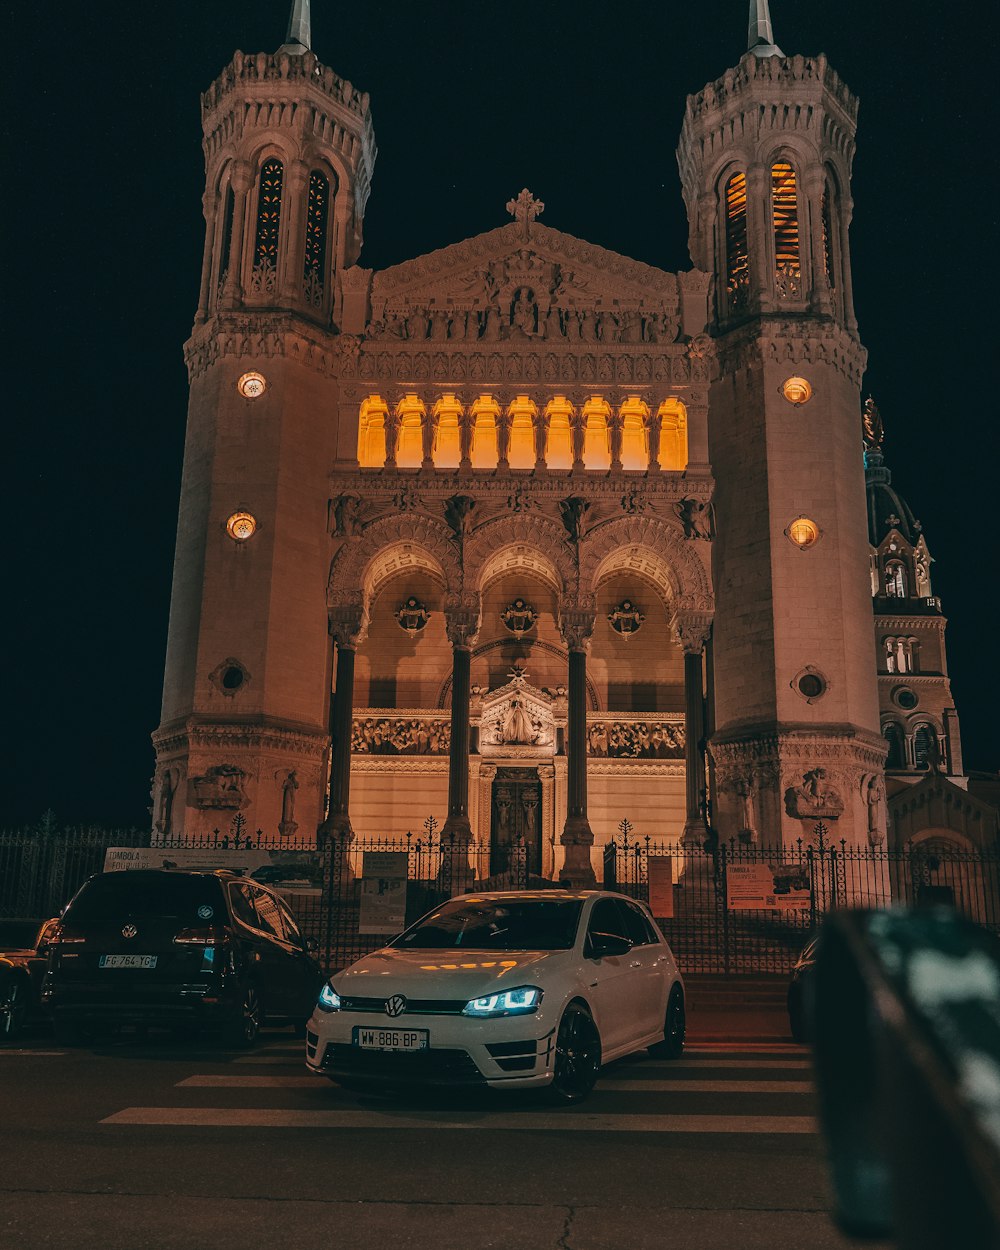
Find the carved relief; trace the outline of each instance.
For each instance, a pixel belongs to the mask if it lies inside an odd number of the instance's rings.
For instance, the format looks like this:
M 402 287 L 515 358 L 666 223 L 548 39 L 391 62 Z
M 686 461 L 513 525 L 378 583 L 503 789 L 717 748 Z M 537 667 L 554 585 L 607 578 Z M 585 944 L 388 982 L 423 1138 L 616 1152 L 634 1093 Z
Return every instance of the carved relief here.
M 351 749 L 353 754 L 382 755 L 447 755 L 450 747 L 450 721 L 444 718 L 405 718 L 371 717 L 353 719 Z
M 190 796 L 190 804 L 201 810 L 215 809 L 224 810 L 240 809 L 248 804 L 248 799 L 244 791 L 244 783 L 247 773 L 242 769 L 232 764 L 223 764 L 211 767 L 201 776 L 192 777 L 189 782 Z
M 665 722 L 637 722 L 620 720 L 589 722 L 588 729 L 588 756 L 607 758 L 664 759 L 684 759 L 684 729 L 682 725 Z
M 791 786 L 786 789 L 784 797 L 786 811 L 789 816 L 806 820 L 837 820 L 844 811 L 844 802 L 838 791 L 829 783 L 826 769 L 818 767 L 803 773 L 801 784 Z

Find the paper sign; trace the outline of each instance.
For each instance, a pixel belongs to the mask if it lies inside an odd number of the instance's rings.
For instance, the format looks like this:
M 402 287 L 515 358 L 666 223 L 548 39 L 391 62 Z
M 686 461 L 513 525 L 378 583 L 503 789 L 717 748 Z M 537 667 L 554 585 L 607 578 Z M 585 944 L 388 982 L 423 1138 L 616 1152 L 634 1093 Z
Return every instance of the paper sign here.
M 672 856 L 648 855 L 647 860 L 648 890 L 649 907 L 656 919 L 666 919 L 674 916 L 674 890 L 672 860 Z
M 408 866 L 409 855 L 406 851 L 393 852 L 365 852 L 363 856 L 363 878 L 361 884 L 360 913 L 358 933 L 363 934 L 394 934 L 405 928 Z
M 732 910 L 808 910 L 810 906 L 809 871 L 805 865 L 781 865 L 730 863 L 726 867 L 727 909 Z

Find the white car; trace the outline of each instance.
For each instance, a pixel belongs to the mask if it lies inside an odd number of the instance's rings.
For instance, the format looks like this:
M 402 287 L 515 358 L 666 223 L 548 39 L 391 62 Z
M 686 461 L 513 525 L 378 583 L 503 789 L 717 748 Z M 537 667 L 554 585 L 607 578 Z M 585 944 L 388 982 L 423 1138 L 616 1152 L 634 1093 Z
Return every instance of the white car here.
M 546 1085 L 557 1102 L 577 1102 L 591 1092 L 602 1064 L 647 1047 L 671 1059 L 682 1054 L 685 1026 L 684 986 L 673 955 L 647 908 L 621 895 L 598 891 L 544 890 L 469 894 L 446 901 L 382 948 L 334 975 L 322 990 L 307 1029 L 306 1061 L 309 1068 L 346 1086 L 419 1083 L 519 1088 Z

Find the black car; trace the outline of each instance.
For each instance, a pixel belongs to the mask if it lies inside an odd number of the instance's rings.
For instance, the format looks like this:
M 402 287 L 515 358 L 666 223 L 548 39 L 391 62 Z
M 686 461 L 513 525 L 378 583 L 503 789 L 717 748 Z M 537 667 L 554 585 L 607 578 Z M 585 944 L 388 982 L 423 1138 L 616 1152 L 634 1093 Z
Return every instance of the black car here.
M 812 998 L 814 991 L 813 980 L 814 976 L 818 939 L 813 938 L 803 949 L 794 966 L 787 994 L 787 1003 L 790 1032 L 796 1042 L 803 1044 L 812 1041 Z
M 17 1036 L 32 1017 L 41 1014 L 40 995 L 48 957 L 51 933 L 58 927 L 58 919 L 51 919 L 39 925 L 38 921 L 5 921 L 0 929 L 0 1028 L 0 1041 L 11 1040 Z
M 86 881 L 64 910 L 52 944 L 42 1003 L 52 1014 L 57 1042 L 71 1045 L 99 1026 L 131 1024 L 216 1030 L 232 1045 L 252 1046 L 263 1019 L 290 1022 L 303 1031 L 323 980 L 323 973 L 283 899 L 265 886 L 226 871 L 131 870 L 98 874 Z

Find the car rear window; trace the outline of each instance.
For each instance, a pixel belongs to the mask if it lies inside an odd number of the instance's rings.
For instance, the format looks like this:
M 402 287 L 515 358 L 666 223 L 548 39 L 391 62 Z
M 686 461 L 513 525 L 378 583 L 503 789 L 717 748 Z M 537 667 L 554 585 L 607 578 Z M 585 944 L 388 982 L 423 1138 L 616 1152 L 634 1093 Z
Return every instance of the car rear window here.
M 528 951 L 569 949 L 574 945 L 583 900 L 484 899 L 450 900 L 389 943 L 395 947 L 417 949 L 470 949 L 500 951 Z
M 64 917 L 68 923 L 84 924 L 115 920 L 121 917 L 160 917 L 176 919 L 192 925 L 225 922 L 226 912 L 219 881 L 216 877 L 135 870 L 102 874 L 87 881 L 70 902 Z M 210 908 L 209 915 L 203 913 Z

